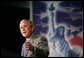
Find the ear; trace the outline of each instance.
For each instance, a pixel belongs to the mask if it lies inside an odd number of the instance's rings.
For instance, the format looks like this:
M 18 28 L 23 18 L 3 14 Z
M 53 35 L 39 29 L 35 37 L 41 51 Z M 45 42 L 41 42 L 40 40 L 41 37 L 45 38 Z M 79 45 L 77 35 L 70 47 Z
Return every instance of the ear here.
M 32 26 L 32 33 L 34 30 L 34 26 Z

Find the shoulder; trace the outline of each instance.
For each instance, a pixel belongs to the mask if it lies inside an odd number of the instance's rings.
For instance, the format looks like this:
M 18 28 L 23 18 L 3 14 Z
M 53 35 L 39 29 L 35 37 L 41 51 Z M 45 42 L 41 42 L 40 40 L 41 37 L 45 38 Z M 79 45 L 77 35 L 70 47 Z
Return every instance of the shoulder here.
M 43 41 L 47 41 L 47 37 L 46 39 L 45 37 L 40 35 L 34 34 L 33 37 L 35 40 Z
M 39 36 L 41 41 L 48 41 L 46 40 L 48 39 L 43 36 Z

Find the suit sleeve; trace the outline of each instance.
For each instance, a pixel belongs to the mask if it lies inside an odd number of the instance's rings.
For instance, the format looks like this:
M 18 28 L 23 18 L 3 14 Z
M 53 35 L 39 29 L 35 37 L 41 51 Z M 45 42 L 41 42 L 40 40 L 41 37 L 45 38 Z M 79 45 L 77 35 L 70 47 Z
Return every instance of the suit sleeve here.
M 23 50 L 24 46 L 23 48 L 24 44 L 23 43 L 21 51 L 21 56 L 23 56 Z
M 35 51 L 34 49 L 34 54 L 38 56 L 44 57 L 48 57 L 49 51 L 47 39 L 43 37 L 41 37 L 37 40 L 39 40 L 39 42 L 37 46 L 38 47 L 34 47 Z

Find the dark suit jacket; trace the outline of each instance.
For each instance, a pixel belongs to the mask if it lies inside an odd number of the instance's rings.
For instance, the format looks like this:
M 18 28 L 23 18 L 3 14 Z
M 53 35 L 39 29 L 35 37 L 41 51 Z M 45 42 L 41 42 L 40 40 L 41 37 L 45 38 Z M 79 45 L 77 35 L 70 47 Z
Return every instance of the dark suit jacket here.
M 48 57 L 49 52 L 48 43 L 46 38 L 39 35 L 37 35 L 33 33 L 31 37 L 32 40 L 30 42 L 34 48 L 34 51 L 25 51 L 25 56 L 23 57 Z M 21 54 L 21 56 L 23 56 L 24 50 L 24 45 L 23 43 Z

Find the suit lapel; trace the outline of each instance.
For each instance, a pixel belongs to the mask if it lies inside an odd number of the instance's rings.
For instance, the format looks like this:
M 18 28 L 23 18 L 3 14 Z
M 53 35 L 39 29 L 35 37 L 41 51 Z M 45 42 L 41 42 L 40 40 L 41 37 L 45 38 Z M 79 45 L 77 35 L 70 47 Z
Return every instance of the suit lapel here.
M 31 37 L 30 43 L 33 45 L 35 38 L 35 34 L 33 33 Z

